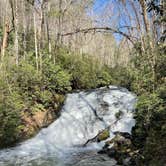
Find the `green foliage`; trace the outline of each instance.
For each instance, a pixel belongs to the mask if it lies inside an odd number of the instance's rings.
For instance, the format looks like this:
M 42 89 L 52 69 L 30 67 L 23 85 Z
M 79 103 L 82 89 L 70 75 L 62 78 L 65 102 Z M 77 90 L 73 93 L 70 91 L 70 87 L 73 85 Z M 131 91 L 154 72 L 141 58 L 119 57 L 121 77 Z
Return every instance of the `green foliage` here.
M 165 101 L 166 97 L 165 94 L 166 94 L 165 65 L 166 58 L 165 57 L 164 49 L 158 46 L 153 50 L 153 56 L 156 57 L 154 74 L 150 65 L 148 52 L 141 55 L 143 56 L 138 56 L 134 59 L 134 63 L 136 67 L 135 70 L 133 67 L 130 74 L 132 75 L 131 89 L 139 95 L 138 100 L 137 107 L 135 115 L 136 120 L 136 124 L 132 131 L 133 135 L 133 141 L 136 147 L 140 149 L 142 154 L 145 157 L 139 162 L 143 165 L 164 165 L 165 161 L 165 157 L 164 157 L 166 146 L 165 140 L 166 136 L 166 114 L 165 109 L 166 111 L 166 105 Z
M 150 123 L 155 111 L 158 111 L 159 108 L 161 103 L 161 99 L 157 96 L 155 95 L 157 94 L 142 94 L 144 95 L 140 96 L 137 104 L 137 108 L 136 112 L 137 111 L 136 115 L 135 119 L 136 117 L 137 123 L 140 125 L 138 126 L 145 129 L 143 130 L 138 130 L 140 129 L 136 127 L 135 133 L 138 137 L 137 138 L 138 140 L 139 138 L 138 134 L 143 135 L 139 137 L 141 137 L 142 139 L 142 136 L 144 136 L 145 135 L 143 134 L 148 132 Z M 138 146 L 143 146 L 143 144 L 139 144 L 138 142 Z M 143 137 L 145 140 L 146 138 L 147 137 Z
M 57 59 L 57 62 L 66 70 L 71 74 L 71 78 L 72 88 L 75 89 L 87 89 L 94 88 L 102 86 L 109 85 L 110 84 L 112 80 L 108 67 L 104 67 L 100 66 L 98 62 L 95 59 L 89 58 L 85 56 L 81 57 L 82 56 L 72 54 L 70 53 L 66 50 L 60 50 L 60 54 Z
M 104 129 L 106 130 L 101 131 L 101 134 L 100 132 L 97 138 L 98 143 L 99 142 L 107 139 L 108 137 L 109 139 L 110 134 L 108 129 Z
M 36 92 L 38 93 L 38 97 L 41 101 L 41 102 L 46 108 L 50 106 L 50 104 L 53 99 L 53 94 L 48 90 L 42 90 L 44 91 L 40 91 Z M 37 94 L 35 95 L 37 96 Z
M 112 81 L 112 77 L 110 73 L 108 68 L 106 67 L 102 67 L 101 70 L 100 70 L 96 73 L 97 77 L 97 86 L 99 87 L 107 85 L 110 85 Z
M 32 65 L 24 63 L 22 63 L 18 66 L 15 66 L 15 65 L 11 67 L 8 77 L 9 77 L 9 83 L 15 85 L 13 86 L 17 88 L 21 91 L 26 92 L 30 91 L 34 91 L 34 90 L 36 86 L 40 86 L 41 78 L 41 76 L 35 69 Z
M 163 99 L 160 98 L 157 93 L 153 94 L 144 94 L 141 96 L 139 98 L 137 106 L 136 119 L 137 123 L 133 130 L 134 142 L 136 146 L 140 148 L 144 148 L 144 150 L 143 154 L 146 157 L 144 162 L 148 162 L 156 160 L 155 162 L 158 163 L 162 162 L 164 156 L 161 155 L 161 153 L 165 153 L 164 150 L 166 146 L 166 144 L 163 140 L 166 136 L 166 127 L 165 129 L 166 123 L 166 114 L 165 109 L 166 111 L 166 106 Z M 162 146 L 161 146 L 159 141 L 157 140 L 163 141 L 163 142 Z M 155 153 L 155 158 L 154 156 Z
M 65 70 L 63 69 L 58 65 L 53 64 L 51 61 L 48 61 L 44 63 L 43 78 L 43 82 L 44 80 L 47 89 L 54 91 L 63 93 L 71 90 L 71 85 L 70 81 L 71 77 L 69 73 Z
M 160 98 L 166 101 L 166 83 L 164 83 L 162 84 L 158 87 L 156 91 L 157 91 Z
M 133 80 L 131 84 L 131 90 L 136 93 L 138 94 L 136 95 L 141 95 L 142 93 L 151 92 L 153 91 L 154 80 L 153 79 L 151 71 L 150 73 L 145 73 L 144 71 L 136 70 L 134 72 L 133 70 L 131 74 L 133 79 Z
M 131 73 L 130 68 L 123 67 L 117 66 L 114 68 L 110 69 L 110 74 L 112 77 L 112 84 L 117 85 L 122 87 L 126 87 L 127 89 L 131 90 L 131 84 L 133 80 L 133 77 Z
M 165 56 L 166 54 L 166 50 L 163 49 L 166 49 L 166 48 L 162 47 L 157 50 L 159 53 L 156 53 L 158 58 L 156 60 L 156 76 L 157 78 L 156 79 L 160 81 L 161 80 L 162 81 L 164 81 L 160 79 L 166 77 L 166 69 L 165 71 L 166 67 L 166 60 Z
M 13 145 L 17 140 L 18 142 L 18 137 L 20 130 L 19 126 L 21 126 L 21 118 L 20 111 L 23 107 L 23 102 L 21 96 L 16 92 L 10 92 L 7 86 L 7 82 L 0 78 L 0 120 L 1 118 L 0 123 L 0 147 L 5 147 L 11 145 Z

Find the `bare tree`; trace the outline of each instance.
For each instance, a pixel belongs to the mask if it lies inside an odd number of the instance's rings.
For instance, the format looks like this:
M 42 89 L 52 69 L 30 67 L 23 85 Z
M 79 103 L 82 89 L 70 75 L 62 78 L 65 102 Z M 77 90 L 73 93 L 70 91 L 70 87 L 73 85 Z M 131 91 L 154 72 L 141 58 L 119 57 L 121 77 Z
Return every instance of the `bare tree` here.
M 36 62 L 36 66 L 38 72 L 39 69 L 38 56 L 38 44 L 37 35 L 37 31 L 36 18 L 36 12 L 34 8 L 33 12 L 34 24 L 34 32 L 35 46 L 35 50 Z
M 1 23 L 4 23 L 4 29 L 3 27 L 4 31 L 2 40 L 1 49 L 1 59 L 2 61 L 5 55 L 5 51 L 8 45 L 8 39 L 10 31 L 10 27 L 8 15 L 7 10 L 8 12 L 8 3 L 7 1 L 4 5 L 5 9 L 5 13 L 3 19 L 5 20 Z
M 14 43 L 15 47 L 15 55 L 16 63 L 18 66 L 19 60 L 19 43 L 18 28 L 19 24 L 18 23 L 18 18 L 19 20 L 18 15 L 18 0 L 15 0 L 15 6 L 14 4 L 15 8 L 15 14 L 14 18 L 15 18 L 14 22 L 15 26 L 14 24 L 15 34 L 15 43 L 14 41 L 15 45 Z

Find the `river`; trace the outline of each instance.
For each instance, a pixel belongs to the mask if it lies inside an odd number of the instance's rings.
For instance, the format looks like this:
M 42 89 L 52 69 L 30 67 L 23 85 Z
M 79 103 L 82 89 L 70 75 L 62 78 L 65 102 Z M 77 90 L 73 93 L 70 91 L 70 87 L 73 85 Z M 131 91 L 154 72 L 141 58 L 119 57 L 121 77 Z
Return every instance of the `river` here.
M 110 126 L 110 137 L 113 138 L 114 136 L 113 132 L 117 131 L 126 132 L 131 132 L 131 128 L 135 125 L 135 121 L 133 118 L 133 113 L 135 106 L 136 100 L 136 96 L 125 88 L 121 88 L 113 86 L 110 86 L 88 91 L 83 91 L 75 93 L 68 94 L 65 102 L 63 107 L 61 111 L 61 116 L 47 128 L 44 128 L 33 138 L 21 143 L 15 147 L 3 150 L 0 151 L 0 166 L 115 166 L 117 162 L 113 159 L 111 159 L 105 155 L 99 155 L 97 152 L 104 146 L 104 141 L 99 143 L 95 142 L 91 142 L 85 147 L 81 146 L 88 140 L 94 137 L 98 132 L 107 127 Z M 119 111 L 121 112 L 121 117 L 118 121 L 116 116 Z

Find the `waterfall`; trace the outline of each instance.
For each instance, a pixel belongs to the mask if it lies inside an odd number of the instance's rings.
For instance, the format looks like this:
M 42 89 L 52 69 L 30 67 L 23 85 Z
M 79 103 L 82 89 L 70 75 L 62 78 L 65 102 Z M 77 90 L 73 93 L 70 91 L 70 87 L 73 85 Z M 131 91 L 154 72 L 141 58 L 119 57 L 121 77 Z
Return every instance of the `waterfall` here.
M 130 92 L 126 89 L 113 86 L 109 86 L 93 90 L 74 93 L 68 94 L 66 100 L 62 109 L 60 118 L 58 119 L 47 128 L 42 129 L 35 137 L 24 142 L 13 148 L 6 149 L 0 151 L 0 166 L 8 166 L 14 164 L 14 165 L 27 166 L 46 165 L 50 166 L 55 165 L 57 166 L 68 165 L 66 164 L 70 157 L 77 155 L 85 154 L 91 151 L 96 151 L 102 148 L 104 144 L 103 142 L 98 143 L 96 142 L 92 142 L 85 147 L 81 147 L 87 140 L 93 138 L 100 131 L 104 129 L 109 127 L 110 133 L 110 137 L 114 137 L 113 133 L 117 131 L 126 132 L 131 132 L 131 128 L 135 125 L 135 121 L 133 118 L 133 113 L 136 101 L 136 96 Z M 122 113 L 121 118 L 117 119 L 116 115 L 119 111 Z

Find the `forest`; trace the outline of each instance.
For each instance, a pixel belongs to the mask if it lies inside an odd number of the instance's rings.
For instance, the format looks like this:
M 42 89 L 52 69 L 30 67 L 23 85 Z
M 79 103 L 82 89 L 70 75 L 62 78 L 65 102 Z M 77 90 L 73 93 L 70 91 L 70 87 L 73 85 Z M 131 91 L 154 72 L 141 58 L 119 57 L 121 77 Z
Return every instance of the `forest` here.
M 10 148 L 21 142 L 34 137 L 42 128 L 46 128 L 53 122 L 61 116 L 61 109 L 68 93 L 90 90 L 113 85 L 126 88 L 137 96 L 137 101 L 134 114 L 135 124 L 131 132 L 133 149 L 138 152 L 133 166 L 164 166 L 166 162 L 166 53 L 166 2 L 163 0 L 0 0 L 0 149 Z M 115 116 L 121 116 L 120 113 Z

